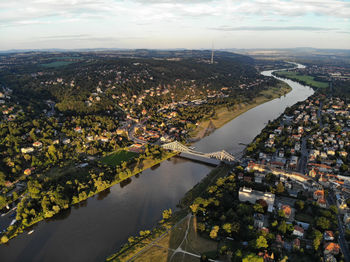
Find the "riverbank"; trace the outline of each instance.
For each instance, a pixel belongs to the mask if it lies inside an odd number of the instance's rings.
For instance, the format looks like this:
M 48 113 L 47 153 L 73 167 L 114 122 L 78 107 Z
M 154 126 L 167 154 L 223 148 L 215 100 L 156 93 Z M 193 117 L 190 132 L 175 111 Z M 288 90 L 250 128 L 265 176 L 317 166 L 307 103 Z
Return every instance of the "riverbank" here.
M 109 256 L 106 260 L 115 262 L 124 261 L 167 261 L 168 256 L 173 254 L 168 251 L 177 248 L 185 235 L 186 228 L 184 225 L 190 217 L 190 206 L 195 199 L 203 194 L 208 187 L 212 185 L 221 177 L 227 176 L 232 171 L 232 166 L 228 165 L 222 165 L 214 169 L 190 190 L 189 190 L 179 202 L 180 209 L 174 213 L 172 217 L 168 221 L 159 224 L 153 228 L 147 236 L 129 237 L 128 242 L 117 252 Z M 215 246 L 216 242 L 201 238 L 196 233 L 195 238 L 199 248 L 204 245 L 206 249 L 209 245 Z M 193 220 L 188 222 L 192 224 Z
M 315 80 L 315 77 L 308 75 L 302 75 L 294 71 L 277 71 L 272 74 L 278 77 L 289 79 L 296 82 L 300 83 L 300 84 L 309 86 L 315 89 L 324 89 L 328 87 L 329 85 L 329 83 L 327 82 L 323 82 Z
M 262 94 L 256 98 L 250 104 L 244 103 L 236 105 L 233 109 L 227 109 L 227 107 L 220 107 L 216 109 L 216 116 L 208 120 L 202 121 L 197 127 L 191 134 L 192 138 L 190 139 L 193 141 L 197 141 L 208 135 L 216 129 L 218 129 L 242 114 L 251 109 L 262 104 L 280 97 L 285 95 L 293 89 L 290 86 L 283 82 L 279 82 L 278 87 L 273 87 L 260 93 Z
M 73 198 L 70 203 L 65 209 L 67 209 L 79 203 L 84 201 L 93 196 L 107 189 L 128 179 L 140 173 L 145 170 L 157 165 L 162 162 L 178 154 L 173 152 L 164 151 L 162 157 L 158 159 L 145 159 L 140 162 L 133 167 L 129 174 L 124 176 L 121 178 L 119 177 L 110 183 L 104 185 L 106 186 L 101 186 L 98 190 L 90 192 L 83 197 Z M 27 229 L 38 223 L 46 218 L 43 212 L 41 212 L 29 223 L 25 225 L 20 223 L 17 227 L 15 226 L 10 226 L 5 234 L 1 236 L 0 244 L 5 244 L 11 239 L 22 233 Z M 61 211 L 64 209 L 60 210 Z

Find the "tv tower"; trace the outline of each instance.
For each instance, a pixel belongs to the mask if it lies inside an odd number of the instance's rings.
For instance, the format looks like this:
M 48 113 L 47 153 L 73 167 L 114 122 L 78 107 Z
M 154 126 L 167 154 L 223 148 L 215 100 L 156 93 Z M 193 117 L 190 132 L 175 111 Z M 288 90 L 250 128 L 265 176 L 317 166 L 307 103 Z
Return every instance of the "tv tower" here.
M 215 63 L 214 62 L 214 46 L 212 42 L 212 46 L 211 59 L 211 64 Z

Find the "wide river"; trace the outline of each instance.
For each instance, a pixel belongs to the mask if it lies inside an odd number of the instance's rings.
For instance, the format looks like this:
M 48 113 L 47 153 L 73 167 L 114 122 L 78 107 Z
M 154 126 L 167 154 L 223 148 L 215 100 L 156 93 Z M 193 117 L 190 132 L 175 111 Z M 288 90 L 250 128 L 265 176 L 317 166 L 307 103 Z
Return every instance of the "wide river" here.
M 176 209 L 176 205 L 183 195 L 211 171 L 211 167 L 187 160 L 174 157 L 153 168 L 147 170 L 138 176 L 132 178 L 131 182 L 125 185 L 115 185 L 108 190 L 87 200 L 79 206 L 73 207 L 52 219 L 43 221 L 34 226 L 34 232 L 30 235 L 25 233 L 18 236 L 6 245 L 0 245 L 0 262 L 6 262 L 16 261 L 20 262 L 35 261 L 49 262 L 90 261 L 103 261 L 109 255 L 114 252 L 125 242 L 129 236 L 138 234 L 140 230 L 149 229 L 161 219 L 162 210 L 169 208 Z M 285 108 L 305 99 L 314 93 L 312 89 L 290 80 L 281 79 L 292 87 L 292 91 L 285 96 L 273 100 L 249 110 L 195 144 L 196 149 L 203 152 L 211 152 L 224 149 L 236 155 L 240 154 L 245 147 L 239 143 L 247 144 L 252 141 L 260 132 L 267 122 L 276 118 L 283 112 Z M 271 76 L 271 71 L 263 71 L 262 75 Z M 7 215 L 4 219 L 10 219 Z

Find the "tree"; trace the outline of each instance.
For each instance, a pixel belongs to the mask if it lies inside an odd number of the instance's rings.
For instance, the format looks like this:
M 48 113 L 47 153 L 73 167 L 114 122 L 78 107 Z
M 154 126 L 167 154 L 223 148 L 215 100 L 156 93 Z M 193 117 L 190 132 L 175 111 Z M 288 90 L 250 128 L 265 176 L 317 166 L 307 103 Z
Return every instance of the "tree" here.
M 168 210 L 164 210 L 162 216 L 163 216 L 163 220 L 168 220 L 172 215 L 172 210 L 170 209 L 166 209 Z
M 295 203 L 295 208 L 300 211 L 302 211 L 303 210 L 305 206 L 305 202 L 301 200 L 297 200 Z
M 278 231 L 282 234 L 285 234 L 287 230 L 287 225 L 285 221 L 284 220 L 282 221 L 281 222 L 278 227 Z
M 320 217 L 316 219 L 316 225 L 320 228 L 324 230 L 328 229 L 330 226 L 330 222 L 327 218 L 323 217 Z
M 219 226 L 214 226 L 211 231 L 210 233 L 210 237 L 213 239 L 216 239 L 217 237 L 217 235 L 219 230 Z
M 1 208 L 6 205 L 6 197 L 4 195 L 0 195 L 0 208 Z
M 251 253 L 251 254 L 246 255 L 242 260 L 242 262 L 263 262 L 263 258 Z
M 205 262 L 209 261 L 207 256 L 204 254 L 202 254 L 200 258 L 200 262 Z
M 253 206 L 255 212 L 262 213 L 264 213 L 264 209 L 263 206 L 257 203 Z
M 329 208 L 330 211 L 334 213 L 332 214 L 338 214 L 338 207 L 337 209 L 336 205 L 331 205 Z
M 191 205 L 190 206 L 191 210 L 193 214 L 196 214 L 198 210 L 199 206 L 199 204 L 195 204 L 195 203 Z
M 243 255 L 241 250 L 239 249 L 238 248 L 234 255 L 233 260 L 235 262 L 240 262 L 242 261 L 242 257 Z
M 277 185 L 276 189 L 276 193 L 280 194 L 284 192 L 284 190 L 285 190 L 282 182 L 279 182 Z
M 229 234 L 231 234 L 232 230 L 232 225 L 229 223 L 225 223 L 222 227 L 224 231 L 228 233 Z
M 5 235 L 1 237 L 1 243 L 7 243 L 9 240 L 7 236 Z
M 0 186 L 6 185 L 5 184 L 6 176 L 5 175 L 1 170 L 0 173 Z
M 314 237 L 313 244 L 315 252 L 317 250 L 318 250 L 319 247 L 322 239 L 322 233 L 320 231 L 316 230 L 313 233 L 313 239 Z
M 256 245 L 255 245 L 257 249 L 266 248 L 268 248 L 268 244 L 266 238 L 263 236 L 259 236 L 256 240 Z

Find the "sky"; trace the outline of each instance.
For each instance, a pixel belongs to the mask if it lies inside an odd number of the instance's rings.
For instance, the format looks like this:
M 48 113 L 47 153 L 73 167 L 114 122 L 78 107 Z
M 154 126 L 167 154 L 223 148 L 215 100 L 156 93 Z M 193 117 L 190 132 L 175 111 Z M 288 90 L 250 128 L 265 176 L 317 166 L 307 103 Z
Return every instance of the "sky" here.
M 304 47 L 346 49 L 350 49 L 350 0 L 201 0 L 66 0 L 0 0 L 0 50 L 17 49 L 35 49 L 58 48 L 70 49 L 83 48 L 146 48 L 159 49 L 182 48 L 194 49 L 211 48 L 213 44 L 215 49 L 232 48 L 285 48 Z

